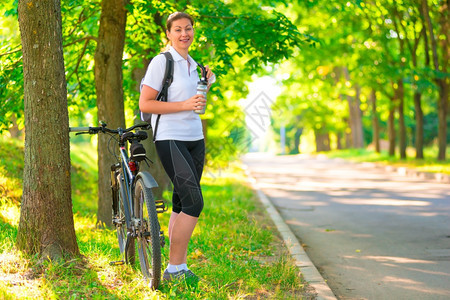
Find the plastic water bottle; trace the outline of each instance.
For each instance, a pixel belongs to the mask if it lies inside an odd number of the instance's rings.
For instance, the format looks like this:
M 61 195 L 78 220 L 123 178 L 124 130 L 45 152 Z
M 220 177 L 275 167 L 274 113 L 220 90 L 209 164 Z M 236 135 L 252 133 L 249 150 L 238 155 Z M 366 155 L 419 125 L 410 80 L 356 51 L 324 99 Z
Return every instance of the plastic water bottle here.
M 200 81 L 198 81 L 197 86 L 197 95 L 199 95 L 199 94 L 204 96 L 205 100 L 207 99 L 207 89 L 206 72 L 202 66 L 202 77 Z M 205 113 L 206 105 L 201 108 L 202 109 L 194 110 L 195 113 L 199 114 L 203 114 Z

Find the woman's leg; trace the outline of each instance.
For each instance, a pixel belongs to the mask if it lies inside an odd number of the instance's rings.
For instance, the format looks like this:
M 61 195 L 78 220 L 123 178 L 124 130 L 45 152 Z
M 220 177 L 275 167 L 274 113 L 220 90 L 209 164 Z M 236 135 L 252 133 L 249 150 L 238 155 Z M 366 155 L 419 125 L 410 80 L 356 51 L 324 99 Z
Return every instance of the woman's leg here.
M 158 153 L 165 169 L 174 184 L 173 209 L 169 223 L 169 230 L 170 248 L 169 261 L 170 265 L 178 265 L 186 263 L 187 250 L 188 244 L 203 206 L 203 199 L 200 186 L 200 178 L 203 167 L 204 153 L 204 141 L 192 142 L 166 141 L 162 141 L 156 143 Z
M 177 217 L 180 214 L 178 213 L 177 213 L 173 211 L 172 211 L 169 222 L 168 235 L 169 233 L 169 240 L 171 239 L 173 226 Z
M 185 264 L 187 261 L 187 251 L 188 245 L 194 229 L 197 223 L 198 218 L 190 216 L 182 212 L 176 217 L 173 227 L 172 232 L 170 239 L 170 246 L 169 263 L 172 265 L 176 265 Z

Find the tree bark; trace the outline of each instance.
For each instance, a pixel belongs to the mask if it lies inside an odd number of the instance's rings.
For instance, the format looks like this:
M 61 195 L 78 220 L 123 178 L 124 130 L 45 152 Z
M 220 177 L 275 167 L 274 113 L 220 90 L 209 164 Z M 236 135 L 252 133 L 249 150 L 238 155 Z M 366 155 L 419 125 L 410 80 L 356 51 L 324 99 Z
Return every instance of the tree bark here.
M 25 164 L 23 178 L 23 193 L 20 220 L 17 238 L 17 248 L 30 254 L 38 254 L 42 257 L 57 260 L 62 258 L 64 254 L 71 256 L 79 255 L 79 251 L 75 234 L 71 199 L 69 127 L 67 104 L 67 96 L 62 41 L 61 9 L 59 1 L 49 1 L 29 2 L 21 0 L 18 6 L 19 24 L 21 35 L 23 58 L 24 84 L 24 108 L 26 133 L 25 138 Z
M 125 127 L 123 91 L 122 57 L 124 48 L 125 38 L 125 31 L 127 12 L 125 8 L 127 0 L 102 0 L 101 7 L 102 11 L 101 13 L 97 47 L 94 59 L 95 61 L 95 74 L 98 116 L 98 120 L 106 122 L 109 128 Z M 110 166 L 115 162 L 115 158 L 108 150 L 108 144 L 110 137 L 100 133 L 98 136 L 98 202 L 97 221 L 99 226 L 112 226 L 112 220 L 111 191 L 110 184 Z
M 372 141 L 374 145 L 376 153 L 380 153 L 380 149 L 379 124 L 377 109 L 376 94 L 376 93 L 375 89 L 372 89 L 370 96 L 370 101 L 372 105 L 372 122 L 373 134 Z

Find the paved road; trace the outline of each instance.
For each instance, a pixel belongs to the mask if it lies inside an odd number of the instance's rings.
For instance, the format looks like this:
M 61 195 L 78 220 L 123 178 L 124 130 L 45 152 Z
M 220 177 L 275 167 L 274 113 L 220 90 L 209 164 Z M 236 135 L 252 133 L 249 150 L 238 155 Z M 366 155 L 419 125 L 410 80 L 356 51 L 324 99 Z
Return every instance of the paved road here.
M 293 232 L 301 241 L 308 255 L 327 281 L 330 287 L 339 299 L 450 299 L 450 186 L 447 184 L 410 178 L 390 173 L 367 164 L 355 164 L 339 160 L 332 160 L 324 158 L 314 158 L 302 155 L 290 156 L 271 156 L 267 154 L 249 154 L 243 160 L 263 191 L 271 200 Z

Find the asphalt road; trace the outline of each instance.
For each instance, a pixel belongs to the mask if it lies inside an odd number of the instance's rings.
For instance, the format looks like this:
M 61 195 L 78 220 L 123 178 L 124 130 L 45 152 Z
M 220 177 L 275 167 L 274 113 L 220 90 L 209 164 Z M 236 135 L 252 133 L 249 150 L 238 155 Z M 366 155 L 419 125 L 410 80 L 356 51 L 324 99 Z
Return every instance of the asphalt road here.
M 340 160 L 331 160 L 324 157 L 315 158 L 302 155 L 290 156 L 273 156 L 266 154 L 248 154 L 243 160 L 260 187 L 273 203 L 285 221 L 301 242 L 311 260 L 321 273 L 338 299 L 450 299 L 450 188 L 449 184 L 411 178 L 394 174 L 368 164 L 356 164 Z

